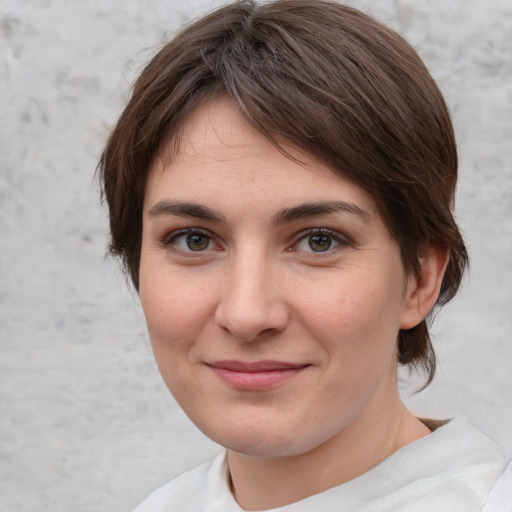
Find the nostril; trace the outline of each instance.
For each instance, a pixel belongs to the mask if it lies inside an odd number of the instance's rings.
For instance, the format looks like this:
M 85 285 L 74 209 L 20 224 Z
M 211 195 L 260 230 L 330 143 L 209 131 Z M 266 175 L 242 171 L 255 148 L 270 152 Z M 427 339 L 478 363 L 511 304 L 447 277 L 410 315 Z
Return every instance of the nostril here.
M 246 309 L 235 306 L 220 305 L 216 312 L 215 319 L 218 326 L 225 331 L 229 332 L 234 338 L 240 341 L 251 341 L 263 337 L 267 337 L 273 333 L 282 331 L 285 327 L 288 320 L 288 316 L 285 308 L 280 304 L 268 304 L 264 307 Z

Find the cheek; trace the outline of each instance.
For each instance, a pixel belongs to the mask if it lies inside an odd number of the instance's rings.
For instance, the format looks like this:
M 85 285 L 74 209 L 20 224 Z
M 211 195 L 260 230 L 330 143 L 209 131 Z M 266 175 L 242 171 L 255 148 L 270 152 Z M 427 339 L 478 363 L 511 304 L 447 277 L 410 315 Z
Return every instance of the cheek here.
M 190 396 L 195 396 L 197 401 L 202 396 L 198 382 L 194 375 L 195 366 L 190 364 L 197 360 L 196 352 L 201 345 L 201 340 L 207 339 L 208 327 L 212 313 L 211 298 L 207 295 L 208 291 L 207 287 L 199 284 L 195 286 L 188 280 L 181 279 L 177 274 L 173 276 L 156 271 L 141 272 L 140 289 L 140 296 L 155 360 L 165 384 L 184 409 L 188 410 L 187 406 Z
M 171 351 L 190 344 L 195 340 L 198 332 L 208 320 L 212 311 L 212 302 L 211 293 L 205 283 L 184 276 L 158 265 L 141 264 L 140 291 L 140 298 L 146 320 L 151 341 L 155 349 L 162 348 Z
M 297 296 L 308 297 L 301 301 L 301 316 L 309 331 L 321 343 L 332 358 L 337 358 L 339 364 L 343 365 L 351 374 L 363 369 L 365 374 L 372 364 L 383 360 L 386 354 L 394 351 L 399 328 L 402 299 L 402 293 L 400 276 L 389 276 L 382 272 L 379 278 L 370 279 L 371 270 L 366 268 L 363 272 L 337 279 L 333 278 L 309 288 L 307 293 L 297 291 Z

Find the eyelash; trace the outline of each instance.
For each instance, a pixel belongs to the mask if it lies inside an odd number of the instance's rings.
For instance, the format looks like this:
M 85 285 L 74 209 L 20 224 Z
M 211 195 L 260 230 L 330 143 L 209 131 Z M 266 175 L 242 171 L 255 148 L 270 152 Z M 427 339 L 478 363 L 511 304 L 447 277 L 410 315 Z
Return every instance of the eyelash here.
M 187 235 L 196 235 L 201 236 L 208 240 L 208 246 L 211 242 L 215 244 L 214 238 L 206 231 L 200 229 L 194 228 L 188 228 L 186 229 L 182 229 L 167 236 L 163 239 L 162 244 L 165 248 L 169 248 L 170 246 L 174 246 L 177 250 L 188 255 L 194 255 L 195 252 L 198 255 L 206 251 L 202 250 L 195 251 L 191 249 L 190 250 L 186 250 L 179 247 L 176 242 L 180 237 L 184 237 Z
M 326 228 L 310 228 L 298 234 L 295 241 L 288 249 L 288 251 L 293 251 L 293 248 L 303 241 L 310 239 L 315 236 L 329 237 L 330 242 L 334 241 L 337 245 L 334 247 L 329 246 L 326 251 L 302 251 L 307 253 L 314 254 L 318 256 L 331 254 L 338 249 L 349 246 L 351 242 L 346 237 L 342 236 L 337 232 Z
M 164 238 L 161 243 L 163 247 L 168 248 L 172 246 L 178 250 L 190 256 L 194 255 L 199 256 L 205 253 L 211 243 L 215 244 L 214 237 L 207 231 L 196 228 L 186 228 L 172 233 Z M 336 250 L 350 245 L 352 243 L 347 238 L 332 230 L 325 228 L 312 228 L 301 232 L 296 236 L 294 241 L 287 249 L 287 251 L 294 251 L 296 246 L 301 242 L 306 241 L 314 236 L 321 236 L 329 238 L 329 247 L 324 251 L 305 251 L 298 250 L 298 252 L 310 253 L 320 256 L 324 254 L 331 254 Z M 195 251 L 191 249 L 187 250 L 179 247 L 176 242 L 180 238 L 187 235 L 196 235 L 204 237 L 208 241 L 208 245 L 202 250 Z M 333 241 L 337 246 L 331 247 Z

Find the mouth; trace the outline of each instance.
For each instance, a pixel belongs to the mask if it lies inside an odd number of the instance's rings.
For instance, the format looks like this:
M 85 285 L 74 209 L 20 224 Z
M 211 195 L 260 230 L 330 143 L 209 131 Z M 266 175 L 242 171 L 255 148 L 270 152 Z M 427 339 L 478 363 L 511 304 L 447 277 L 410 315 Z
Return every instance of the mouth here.
M 244 390 L 264 390 L 276 387 L 283 384 L 301 373 L 311 365 L 307 364 L 301 364 L 279 361 L 273 361 L 269 360 L 253 362 L 246 362 L 231 360 L 210 362 L 206 364 L 218 378 L 232 387 Z

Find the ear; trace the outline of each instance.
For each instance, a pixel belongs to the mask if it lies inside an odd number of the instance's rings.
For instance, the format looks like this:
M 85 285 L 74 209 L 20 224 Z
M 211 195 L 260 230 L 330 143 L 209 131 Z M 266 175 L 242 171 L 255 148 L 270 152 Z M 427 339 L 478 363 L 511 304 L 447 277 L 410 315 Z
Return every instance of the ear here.
M 444 248 L 436 247 L 432 246 L 426 255 L 420 259 L 421 271 L 421 276 L 417 277 L 413 275 L 408 275 L 404 298 L 400 326 L 401 329 L 411 329 L 420 323 L 428 314 L 434 306 L 439 296 L 442 281 L 449 259 L 449 250 Z

